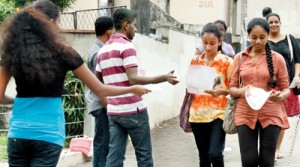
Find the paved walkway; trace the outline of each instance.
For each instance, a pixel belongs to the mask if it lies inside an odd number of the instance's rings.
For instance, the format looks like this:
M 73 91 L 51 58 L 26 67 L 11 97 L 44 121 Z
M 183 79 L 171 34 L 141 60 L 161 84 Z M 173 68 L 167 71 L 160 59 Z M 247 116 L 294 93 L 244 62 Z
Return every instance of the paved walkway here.
M 158 127 L 153 129 L 152 132 L 153 156 L 155 164 L 154 167 L 198 167 L 198 154 L 192 133 L 185 133 L 179 128 L 178 121 L 178 117 L 177 117 L 164 122 Z M 239 167 L 241 166 L 238 142 L 237 135 L 227 135 L 226 140 L 226 148 L 224 153 L 225 159 L 225 167 Z M 286 163 L 288 158 L 288 153 L 290 149 L 296 122 L 298 119 L 298 117 L 289 118 L 291 127 L 286 133 L 283 143 L 282 152 L 285 156 L 284 158 L 276 161 L 276 167 L 286 167 Z M 300 167 L 300 143 L 299 145 L 300 138 L 300 131 L 297 136 L 298 144 L 295 145 L 293 154 L 291 158 L 291 162 L 289 167 Z M 127 148 L 126 159 L 124 165 L 126 167 L 137 167 L 133 148 L 130 142 Z M 91 167 L 91 161 L 81 165 L 75 167 Z

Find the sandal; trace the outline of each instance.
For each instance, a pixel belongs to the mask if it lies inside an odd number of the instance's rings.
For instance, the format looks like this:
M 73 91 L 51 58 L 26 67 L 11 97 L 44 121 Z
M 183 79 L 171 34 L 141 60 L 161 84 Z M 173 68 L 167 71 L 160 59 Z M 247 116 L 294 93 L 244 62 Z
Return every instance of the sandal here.
M 276 150 L 275 157 L 275 159 L 280 159 L 284 158 L 284 156 L 281 152 L 280 154 L 280 150 Z

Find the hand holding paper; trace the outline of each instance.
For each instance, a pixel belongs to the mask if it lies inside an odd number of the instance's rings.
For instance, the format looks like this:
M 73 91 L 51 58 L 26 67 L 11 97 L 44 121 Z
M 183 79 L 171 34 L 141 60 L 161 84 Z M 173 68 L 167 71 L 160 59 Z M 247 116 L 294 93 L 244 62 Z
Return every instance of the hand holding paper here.
M 272 92 L 272 90 L 268 92 L 267 93 L 264 89 L 253 87 L 248 87 L 245 92 L 245 97 L 248 104 L 253 110 L 257 110 L 261 109 L 270 96 Z
M 215 68 L 199 65 L 191 65 L 188 70 L 187 79 L 187 89 L 189 93 L 198 94 L 202 94 L 206 93 L 203 91 L 208 90 L 212 90 L 214 84 L 214 80 L 217 73 Z
M 275 91 L 277 92 L 273 92 L 270 96 L 270 100 L 274 102 L 282 102 L 283 98 L 281 95 L 281 91 Z

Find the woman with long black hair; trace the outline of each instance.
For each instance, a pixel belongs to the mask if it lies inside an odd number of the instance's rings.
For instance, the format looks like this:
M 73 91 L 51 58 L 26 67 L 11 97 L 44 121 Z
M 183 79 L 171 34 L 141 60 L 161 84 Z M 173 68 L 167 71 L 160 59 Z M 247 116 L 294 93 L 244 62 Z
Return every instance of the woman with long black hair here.
M 243 167 L 255 167 L 259 166 L 268 167 L 273 167 L 277 141 L 281 129 L 285 129 L 289 128 L 289 125 L 283 102 L 286 98 L 290 95 L 287 69 L 283 57 L 276 52 L 272 51 L 268 43 L 268 40 L 270 29 L 268 22 L 264 19 L 260 18 L 254 18 L 249 23 L 247 29 L 248 34 L 251 44 L 247 49 L 235 56 L 233 68 L 231 75 L 229 92 L 232 97 L 238 98 L 235 115 L 235 125 L 237 126 L 240 149 L 242 164 Z M 248 87 L 249 86 L 260 88 L 266 91 L 274 91 L 264 104 L 261 109 L 257 110 L 252 109 L 247 102 L 245 96 L 245 92 Z M 239 89 L 239 76 L 242 82 L 242 87 Z
M 0 104 L 6 104 L 13 103 L 12 115 L 9 122 L 8 143 L 7 149 L 9 167 L 22 166 L 26 167 L 35 166 L 56 166 L 64 143 L 65 135 L 65 122 L 61 97 L 64 85 L 64 81 L 67 71 L 71 70 L 80 79 L 94 92 L 100 96 L 110 96 L 131 93 L 142 95 L 150 91 L 140 86 L 124 87 L 118 87 L 103 85 L 89 70 L 81 57 L 72 47 L 68 46 L 65 42 L 59 35 L 58 22 L 59 24 L 59 11 L 57 6 L 49 0 L 38 0 L 32 5 L 15 14 L 2 25 L 0 52 L 1 57 L 0 64 Z M 15 99 L 4 94 L 6 88 L 11 77 L 15 79 L 17 95 Z

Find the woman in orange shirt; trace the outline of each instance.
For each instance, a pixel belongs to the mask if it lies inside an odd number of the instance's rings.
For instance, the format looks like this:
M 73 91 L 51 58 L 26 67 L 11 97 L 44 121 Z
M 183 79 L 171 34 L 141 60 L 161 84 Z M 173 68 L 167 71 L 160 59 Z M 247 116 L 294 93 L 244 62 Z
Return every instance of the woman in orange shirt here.
M 206 90 L 205 94 L 195 95 L 190 108 L 190 115 L 189 119 L 199 153 L 200 167 L 210 167 L 211 163 L 215 167 L 224 167 L 224 162 L 223 153 L 225 145 L 225 133 L 222 127 L 225 109 L 227 100 L 226 96 L 228 93 L 228 87 L 233 59 L 218 52 L 218 48 L 221 44 L 221 39 L 222 35 L 217 26 L 211 23 L 205 25 L 202 31 L 202 35 L 203 47 L 205 51 L 203 54 L 195 56 L 192 60 L 191 64 L 196 64 L 211 67 L 216 69 L 217 75 L 215 78 L 215 83 L 212 90 Z
M 234 63 L 231 75 L 229 87 L 230 87 L 229 92 L 232 97 L 238 98 L 235 115 L 235 125 L 237 126 L 242 164 L 243 167 L 250 167 L 259 166 L 270 167 L 274 166 L 274 157 L 276 149 L 276 145 L 280 130 L 289 128 L 288 119 L 284 107 L 283 100 L 289 96 L 290 92 L 288 88 L 289 82 L 287 70 L 285 62 L 282 56 L 276 52 L 273 52 L 267 42 L 270 30 L 268 22 L 264 19 L 260 18 L 254 18 L 249 23 L 247 29 L 248 34 L 251 44 L 246 50 L 238 54 L 234 59 Z M 248 86 L 258 87 L 267 91 L 273 90 L 273 92 L 261 109 L 257 110 L 253 110 L 248 104 L 245 98 L 245 92 Z M 239 88 L 239 75 L 243 85 Z M 260 141 L 258 145 L 258 137 Z

